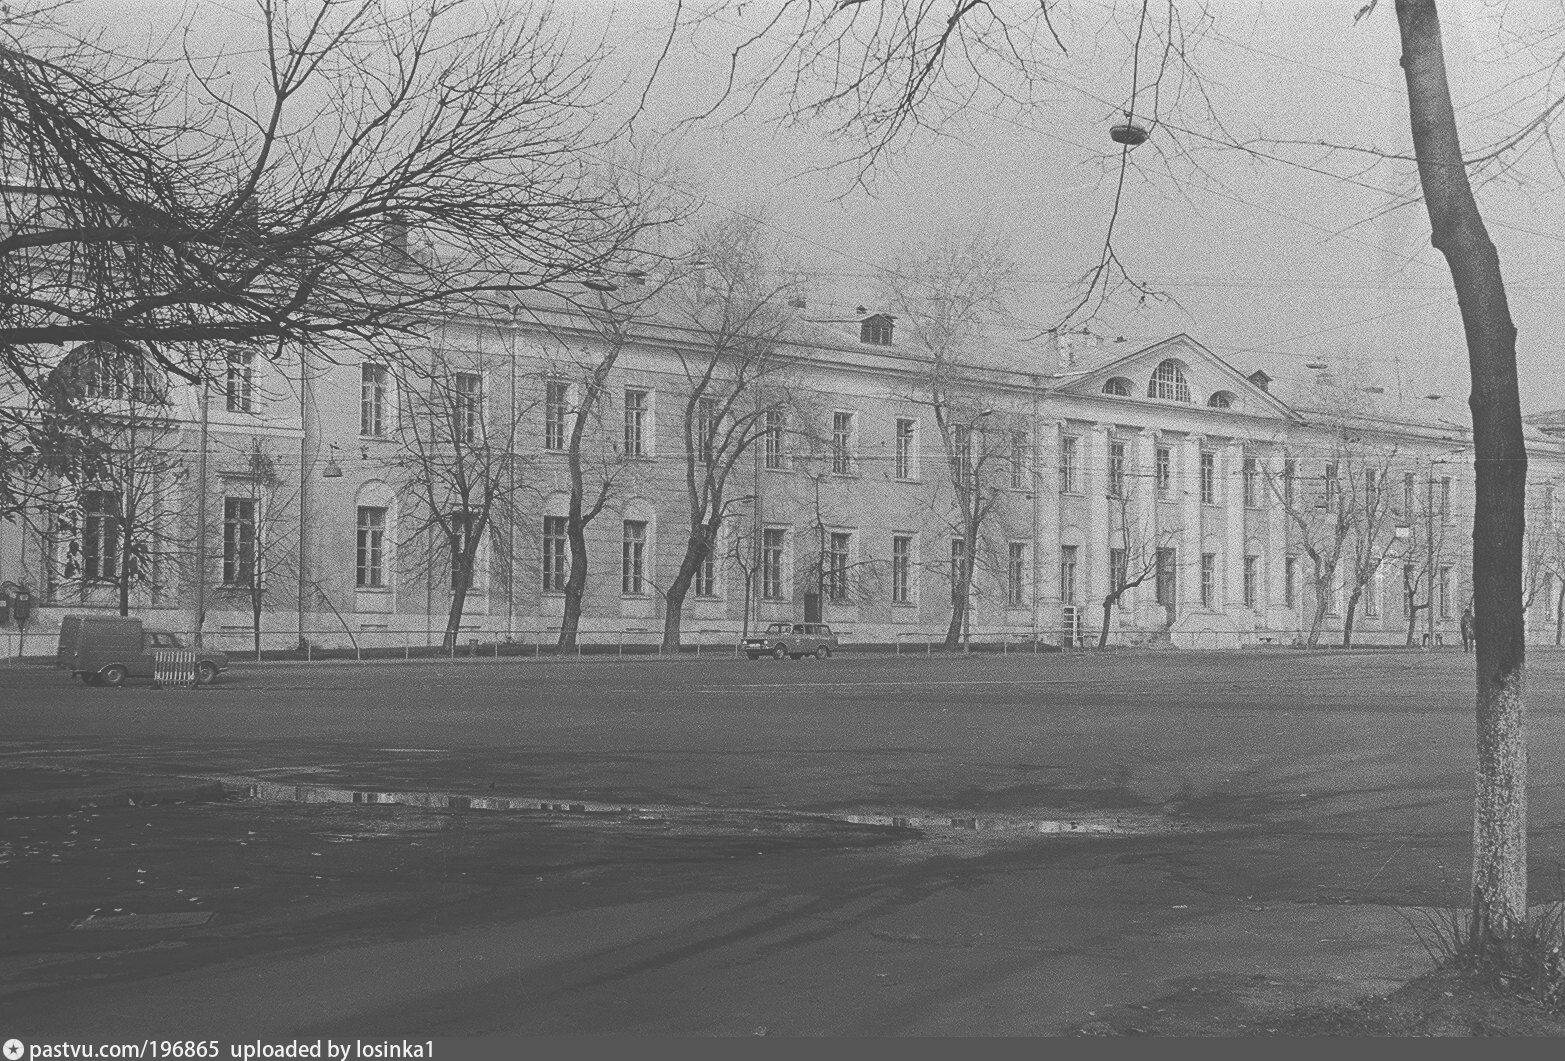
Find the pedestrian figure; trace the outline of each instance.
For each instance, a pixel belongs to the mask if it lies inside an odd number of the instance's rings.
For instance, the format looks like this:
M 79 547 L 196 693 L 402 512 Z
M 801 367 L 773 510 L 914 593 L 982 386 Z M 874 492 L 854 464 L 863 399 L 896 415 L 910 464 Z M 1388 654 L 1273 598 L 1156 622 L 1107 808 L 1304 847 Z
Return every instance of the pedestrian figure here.
M 1463 643 L 1464 653 L 1471 651 L 1472 645 L 1476 638 L 1475 625 L 1475 617 L 1470 606 L 1465 608 L 1460 620 L 1460 630 Z

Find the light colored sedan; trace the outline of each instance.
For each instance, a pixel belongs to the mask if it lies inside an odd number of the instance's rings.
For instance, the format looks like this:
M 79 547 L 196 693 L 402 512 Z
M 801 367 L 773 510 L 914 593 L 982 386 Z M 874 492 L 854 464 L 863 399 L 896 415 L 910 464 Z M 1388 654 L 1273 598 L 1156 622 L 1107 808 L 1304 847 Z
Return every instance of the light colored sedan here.
M 837 648 L 840 641 L 828 625 L 821 623 L 802 623 L 774 622 L 762 633 L 742 639 L 741 648 L 752 661 L 766 653 L 779 660 L 786 658 L 799 659 L 806 655 L 813 655 L 818 659 L 828 659 Z

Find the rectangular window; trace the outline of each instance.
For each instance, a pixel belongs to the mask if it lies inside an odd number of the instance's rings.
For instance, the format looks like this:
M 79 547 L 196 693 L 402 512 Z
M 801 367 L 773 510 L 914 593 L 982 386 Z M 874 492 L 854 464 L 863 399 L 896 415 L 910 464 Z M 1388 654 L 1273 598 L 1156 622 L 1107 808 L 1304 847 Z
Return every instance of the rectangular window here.
M 1452 566 L 1444 565 L 1439 568 L 1438 589 L 1438 598 L 1439 618 L 1448 619 L 1452 617 Z
M 648 525 L 645 521 L 624 521 L 622 540 L 622 594 L 636 596 L 645 595 L 645 555 Z
M 961 538 L 952 538 L 950 545 L 950 577 L 953 587 L 961 584 L 963 576 L 965 551 L 965 541 Z
M 1325 507 L 1330 511 L 1336 511 L 1340 497 L 1340 488 L 1339 467 L 1337 462 L 1326 462 L 1324 474 L 1325 492 Z
M 461 589 L 464 583 L 468 591 L 479 591 L 481 587 L 479 515 L 474 512 L 459 512 L 451 513 L 450 524 L 451 574 L 453 591 Z
M 897 604 L 909 604 L 910 596 L 913 537 L 908 535 L 898 535 L 893 537 L 892 546 L 892 603 Z
M 916 421 L 910 418 L 897 418 L 895 429 L 894 476 L 900 480 L 912 480 L 915 476 Z
M 359 506 L 357 511 L 356 568 L 356 586 L 360 588 L 381 589 L 386 585 L 384 540 L 387 511 L 384 507 Z
M 1110 570 L 1109 574 L 1111 591 L 1118 591 L 1128 583 L 1128 554 L 1125 548 L 1111 548 L 1109 552 L 1109 562 Z M 1122 594 L 1117 600 L 1117 605 L 1122 608 L 1127 606 L 1126 596 Z
M 1026 431 L 1017 430 L 1011 433 L 1010 486 L 1015 490 L 1023 490 L 1028 488 L 1027 466 L 1028 462 L 1029 436 Z
M 694 425 L 695 449 L 700 461 L 707 465 L 711 465 L 718 450 L 718 442 L 716 436 L 720 428 L 720 403 L 716 397 L 702 397 L 697 401 L 696 420 Z
M 464 443 L 473 444 L 479 441 L 481 433 L 482 375 L 470 372 L 455 372 L 453 376 L 453 426 L 456 438 Z
M 1216 504 L 1216 453 L 1209 451 L 1202 451 L 1199 456 L 1199 475 L 1201 504 Z
M 547 381 L 545 387 L 545 420 L 544 449 L 554 451 L 565 450 L 567 434 L 566 425 L 569 401 L 569 385 L 561 381 Z
M 1411 516 L 1415 509 L 1415 474 L 1411 472 L 1406 472 L 1403 478 L 1403 488 L 1404 492 L 1403 505 L 1403 515 Z
M 703 598 L 715 598 L 717 594 L 717 565 L 714 545 L 702 558 L 697 567 L 693 583 L 695 596 Z
M 1201 568 L 1200 572 L 1201 582 L 1201 604 L 1205 607 L 1212 608 L 1215 598 L 1215 586 L 1216 554 L 1204 552 L 1201 556 Z
M 1380 614 L 1380 601 L 1381 579 L 1378 572 L 1370 578 L 1363 590 L 1364 613 L 1367 618 L 1378 618 Z
M 1021 542 L 1009 542 L 1007 570 L 1007 602 L 1009 606 L 1016 607 L 1024 605 L 1026 597 L 1027 569 L 1026 555 L 1027 545 Z
M 649 392 L 643 389 L 627 388 L 624 393 L 624 421 L 623 452 L 628 457 L 641 457 L 647 454 L 646 426 L 649 409 Z
M 386 420 L 389 380 L 388 370 L 383 366 L 364 364 L 361 368 L 361 436 L 382 437 L 386 432 Z
M 972 488 L 974 475 L 973 429 L 967 426 L 957 425 L 952 428 L 952 460 L 954 479 L 959 489 L 966 490 Z
M 786 537 L 786 530 L 779 528 L 768 528 L 763 530 L 762 567 L 762 596 L 764 600 L 779 601 L 785 599 L 785 587 L 784 568 Z
M 1242 472 L 1244 505 L 1248 508 L 1256 508 L 1260 505 L 1259 474 L 1258 462 L 1256 458 L 1246 456 L 1243 460 Z
M 1171 547 L 1159 547 L 1155 556 L 1156 603 L 1172 609 L 1176 603 L 1176 579 L 1177 561 L 1176 550 Z
M 1172 483 L 1172 451 L 1170 447 L 1158 446 L 1155 450 L 1155 485 L 1156 493 L 1159 498 L 1167 498 L 1170 494 Z
M 119 491 L 89 491 L 84 494 L 83 507 L 82 577 L 89 581 L 112 580 L 118 577 L 120 553 L 121 516 Z M 67 561 L 67 576 L 74 574 Z
M 1297 591 L 1298 557 L 1290 555 L 1285 558 L 1284 573 L 1285 607 L 1291 609 L 1296 607 L 1297 601 Z
M 1108 495 L 1113 498 L 1121 498 L 1125 496 L 1125 480 L 1126 442 L 1112 439 L 1109 443 L 1108 464 Z
M 837 474 L 853 474 L 853 441 L 854 413 L 838 411 L 833 414 L 833 472 Z
M 542 591 L 546 593 L 565 592 L 568 567 L 568 545 L 567 518 L 562 516 L 544 516 L 543 521 L 542 558 Z
M 1284 461 L 1283 474 L 1283 495 L 1285 507 L 1293 508 L 1295 501 L 1296 461 L 1289 459 Z
M 851 534 L 846 532 L 833 532 L 829 534 L 828 548 L 827 595 L 829 600 L 838 603 L 847 601 L 849 594 L 849 561 L 851 541 Z
M 256 502 L 254 498 L 224 498 L 223 585 L 235 587 L 250 587 L 254 585 L 256 570 Z
M 1060 489 L 1062 493 L 1073 493 L 1079 490 L 1079 470 L 1080 438 L 1076 436 L 1064 436 L 1061 441 L 1060 459 L 1059 463 Z
M 1379 481 L 1377 475 L 1377 469 L 1368 468 L 1364 470 L 1365 494 L 1365 503 L 1372 511 L 1378 500 Z
M 225 388 L 226 406 L 228 412 L 249 413 L 253 411 L 253 390 L 254 356 L 253 351 L 242 349 L 229 350 L 227 355 Z
M 765 414 L 764 443 L 764 465 L 769 470 L 782 470 L 786 467 L 785 462 L 784 435 L 785 426 L 784 415 L 781 410 L 767 410 Z
M 1072 545 L 1061 547 L 1060 580 L 1060 592 L 1062 602 L 1070 604 L 1076 603 L 1077 588 L 1076 581 L 1079 547 Z
M 1443 522 L 1450 522 L 1452 517 L 1451 499 L 1452 495 L 1452 478 L 1448 476 L 1440 479 L 1440 517 Z
M 1243 589 L 1245 606 L 1251 609 L 1257 608 L 1259 596 L 1259 557 L 1252 555 L 1246 555 L 1243 561 Z

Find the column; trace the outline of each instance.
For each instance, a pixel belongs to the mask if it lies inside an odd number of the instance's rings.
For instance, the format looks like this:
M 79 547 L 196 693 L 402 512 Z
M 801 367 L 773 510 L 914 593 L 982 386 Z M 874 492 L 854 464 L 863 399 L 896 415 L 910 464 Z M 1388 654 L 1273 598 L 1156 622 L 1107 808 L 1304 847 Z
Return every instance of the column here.
M 1084 486 L 1087 514 L 1081 562 L 1078 572 L 1078 600 L 1084 608 L 1085 620 L 1094 631 L 1101 620 L 1101 603 L 1107 592 L 1107 545 L 1111 521 L 1108 479 L 1109 439 L 1111 430 L 1108 425 L 1094 424 L 1087 434 L 1084 461 Z
M 1224 504 L 1226 520 L 1223 600 L 1232 616 L 1245 616 L 1243 570 L 1246 547 L 1243 477 L 1244 445 L 1237 440 L 1231 440 L 1225 448 Z
M 1202 510 L 1200 484 L 1200 456 L 1205 443 L 1205 436 L 1197 434 L 1189 434 L 1180 448 L 1180 465 L 1178 478 L 1183 490 L 1181 502 L 1181 525 L 1179 543 L 1179 585 L 1177 595 L 1178 613 L 1183 614 L 1201 607 Z
M 1264 506 L 1267 538 L 1267 554 L 1263 562 L 1264 574 L 1268 589 L 1266 597 L 1266 618 L 1262 621 L 1268 626 L 1276 625 L 1272 618 L 1286 604 L 1287 512 L 1269 485 L 1261 499 Z M 1278 448 L 1266 456 L 1267 473 L 1280 475 L 1286 452 Z
M 1129 545 L 1133 553 L 1145 550 L 1145 562 L 1154 562 L 1158 543 L 1159 521 L 1155 479 L 1156 465 L 1156 448 L 1159 443 L 1159 433 L 1152 429 L 1143 429 L 1137 433 L 1133 455 L 1134 471 L 1132 494 L 1132 516 L 1135 522 Z M 1133 607 L 1136 625 L 1149 626 L 1149 617 L 1156 604 L 1156 575 L 1127 594 L 1127 607 Z

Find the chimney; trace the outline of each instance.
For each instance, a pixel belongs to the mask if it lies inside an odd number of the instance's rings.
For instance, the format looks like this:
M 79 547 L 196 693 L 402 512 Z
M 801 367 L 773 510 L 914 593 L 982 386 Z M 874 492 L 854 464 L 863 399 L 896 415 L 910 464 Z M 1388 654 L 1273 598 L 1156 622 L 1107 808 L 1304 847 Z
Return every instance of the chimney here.
M 409 240 L 409 227 L 406 217 L 398 212 L 387 215 L 383 223 L 383 246 L 388 257 L 393 265 L 400 265 L 410 261 Z

